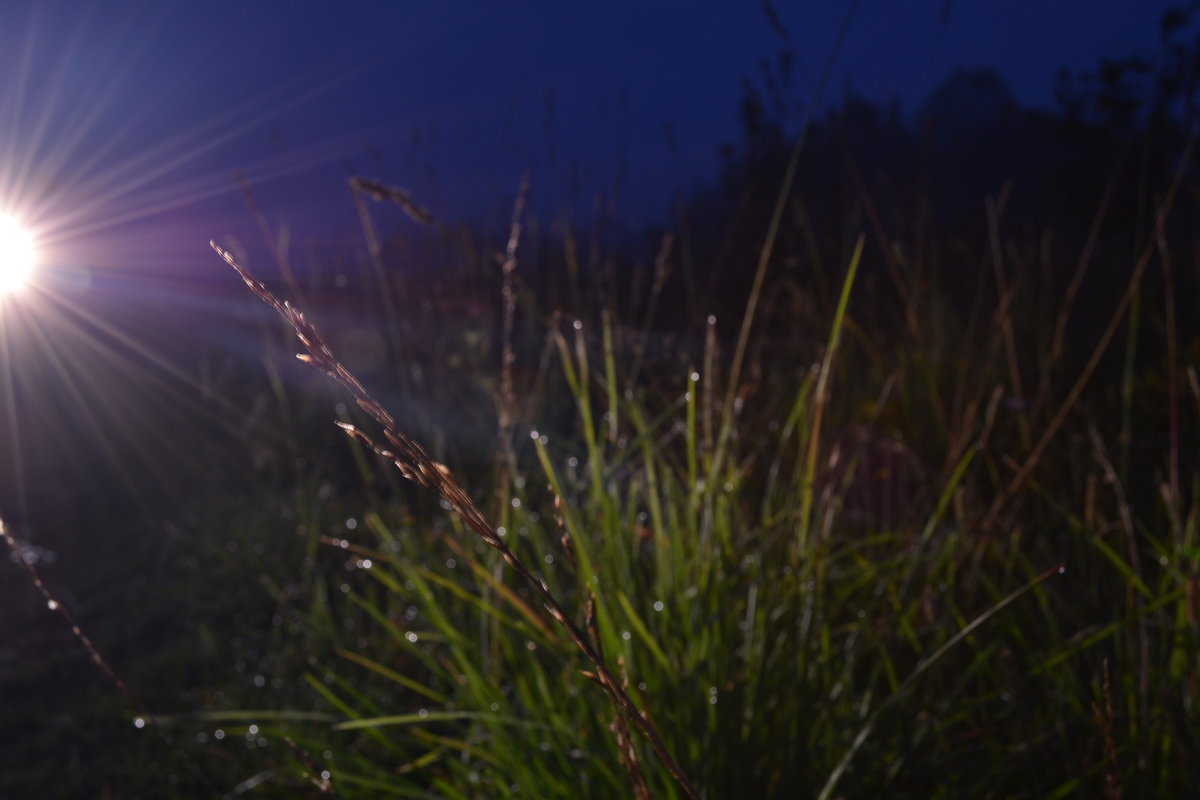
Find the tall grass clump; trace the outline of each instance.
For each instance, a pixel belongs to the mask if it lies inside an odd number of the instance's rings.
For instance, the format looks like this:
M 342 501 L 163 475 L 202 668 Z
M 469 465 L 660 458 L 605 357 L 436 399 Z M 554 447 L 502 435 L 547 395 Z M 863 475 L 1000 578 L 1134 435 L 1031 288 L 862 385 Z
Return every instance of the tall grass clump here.
M 395 524 L 384 508 L 366 513 L 366 535 L 323 537 L 328 547 L 351 553 L 363 578 L 343 585 L 341 610 L 355 636 L 306 680 L 342 719 L 326 734 L 309 732 L 307 748 L 330 753 L 329 782 L 344 796 L 443 794 L 449 796 L 681 796 L 694 791 L 704 796 L 979 795 L 1030 790 L 1065 796 L 1090 785 L 1177 787 L 1180 745 L 1195 723 L 1154 713 L 1172 707 L 1170 675 L 1194 673 L 1195 631 L 1188 621 L 1187 578 L 1169 567 L 1195 537 L 1195 499 L 1176 498 L 1174 539 L 1139 533 L 1096 426 L 1088 424 L 1091 460 L 1051 492 L 1035 476 L 1053 438 L 1071 417 L 1092 361 L 1059 404 L 1020 414 L 1004 414 L 1005 381 L 1023 368 L 1004 344 L 1015 326 L 1004 295 L 994 321 L 994 361 L 975 359 L 969 335 L 951 345 L 935 316 L 906 315 L 912 341 L 937 342 L 922 350 L 872 340 L 850 312 L 864 241 L 852 250 L 819 363 L 771 373 L 759 355 L 748 368 L 751 379 L 731 378 L 711 316 L 699 350 L 675 355 L 676 375 L 657 374 L 653 390 L 628 365 L 645 340 L 622 352 L 610 311 L 563 328 L 554 316 L 545 336 L 575 418 L 563 432 L 502 441 L 494 523 L 485 518 L 464 487 L 411 440 L 330 352 L 314 327 L 222 252 L 256 293 L 286 316 L 307 351 L 300 357 L 343 383 L 386 437 L 382 445 L 359 423 L 340 422 L 355 444 L 440 496 L 449 519 Z M 1096 352 L 1103 353 L 1145 269 L 1140 262 Z M 1117 527 L 1104 523 L 1102 485 L 1113 487 Z M 1115 708 L 1124 707 L 1132 726 L 1120 745 Z M 908 444 L 900 432 L 913 422 L 930 440 Z M 761 419 L 746 411 L 756 392 L 764 407 Z
M 1187 791 L 1197 724 L 1196 541 L 1200 479 L 1183 443 L 1195 432 L 1200 393 L 1169 326 L 1166 380 L 1145 386 L 1117 349 L 1137 350 L 1135 311 L 1161 301 L 1173 317 L 1167 225 L 1182 166 L 1096 340 L 1065 346 L 1073 294 L 1069 288 L 1049 326 L 1026 316 L 1022 299 L 1038 297 L 1037 255 L 1003 232 L 1003 198 L 988 204 L 988 247 L 964 268 L 990 277 L 965 304 L 937 291 L 926 264 L 886 262 L 898 291 L 889 311 L 868 307 L 856 285 L 868 245 L 862 237 L 842 253 L 846 267 L 819 339 L 774 352 L 753 304 L 778 315 L 788 283 L 759 269 L 739 335 L 730 343 L 711 314 L 665 352 L 653 353 L 652 315 L 664 288 L 669 249 L 660 254 L 647 300 L 596 285 L 597 304 L 568 315 L 541 313 L 534 293 L 515 289 L 516 220 L 500 273 L 500 375 L 491 386 L 499 439 L 492 467 L 461 482 L 409 438 L 326 346 L 315 327 L 219 249 L 257 294 L 284 315 L 307 351 L 300 356 L 348 388 L 366 418 L 341 419 L 365 482 L 375 484 L 371 453 L 438 496 L 449 517 L 429 516 L 396 484 L 367 504 L 362 525 L 318 540 L 354 569 L 329 599 L 328 649 L 305 678 L 337 722 L 287 728 L 301 752 L 323 754 L 323 764 L 299 763 L 325 791 L 343 796 L 690 796 L 723 797 L 1171 795 Z M 1146 452 L 1127 436 L 1133 407 L 1164 395 L 1169 409 L 1161 451 Z M 539 368 L 518 387 L 512 375 L 517 311 L 545 346 L 522 350 Z M 1116 396 L 1098 376 L 1114 358 L 1127 363 Z M 1082 277 L 1095 246 L 1089 239 L 1074 269 Z M 1157 260 L 1167 292 L 1145 281 Z
M 255 748 L 234 760 L 208 738 L 196 771 L 239 776 L 231 795 L 335 797 L 1187 797 L 1198 776 L 1200 521 L 1200 352 L 1181 335 L 1180 252 L 1200 252 L 1172 220 L 1191 154 L 1189 146 L 1131 254 L 1104 246 L 1107 193 L 1077 251 L 1007 229 L 1007 189 L 984 204 L 984 236 L 973 243 L 894 240 L 883 227 L 907 209 L 886 208 L 861 185 L 830 236 L 811 226 L 805 198 L 784 188 L 762 233 L 713 249 L 757 266 L 749 279 L 695 269 L 676 269 L 698 252 L 682 231 L 665 237 L 657 258 L 626 272 L 569 228 L 540 242 L 523 227 L 522 188 L 506 242 L 493 253 L 440 225 L 404 191 L 364 178 L 351 182 L 368 245 L 358 293 L 323 298 L 360 326 L 376 325 L 387 363 L 365 358 L 334 326 L 326 331 L 251 275 L 233 248 L 213 247 L 285 324 L 261 329 L 269 348 L 300 338 L 301 360 L 340 385 L 343 403 L 270 361 L 270 393 L 257 399 L 255 420 L 277 413 L 290 457 L 305 452 L 321 468 L 232 486 L 208 525 L 267 548 L 259 579 L 274 611 L 259 669 L 278 691 L 233 694 L 183 714 L 138 712 L 178 748 L 198 726 Z M 421 285 L 419 274 L 400 275 L 366 201 L 395 204 L 436 238 L 459 284 Z M 1121 279 L 1082 315 L 1076 305 L 1095 259 Z M 298 304 L 321 293 L 281 262 L 279 272 Z M 331 405 L 345 437 L 322 437 Z M 809 291 L 802 263 L 830 289 Z M 1060 289 L 1043 278 L 1054 269 L 1070 278 Z M 692 298 L 682 319 L 674 297 Z

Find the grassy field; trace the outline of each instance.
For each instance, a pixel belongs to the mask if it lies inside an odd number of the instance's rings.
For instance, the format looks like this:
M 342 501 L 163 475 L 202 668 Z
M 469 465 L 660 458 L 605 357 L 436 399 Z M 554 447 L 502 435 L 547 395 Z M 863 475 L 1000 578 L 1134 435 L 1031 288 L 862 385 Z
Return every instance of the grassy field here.
M 280 263 L 277 291 L 245 279 L 285 320 L 260 317 L 257 340 L 269 358 L 261 386 L 229 378 L 231 402 L 244 402 L 247 473 L 207 488 L 145 556 L 149 578 L 116 601 L 119 631 L 93 639 L 153 643 L 114 659 L 126 691 L 99 688 L 106 675 L 81 657 L 50 673 L 68 697 L 66 719 L 24 706 L 22 764 L 0 777 L 9 795 L 57 780 L 65 796 L 460 797 L 1183 797 L 1196 785 L 1200 476 L 1196 459 L 1200 351 L 1178 336 L 1168 231 L 1179 175 L 1135 252 L 1094 256 L 1126 267 L 1080 328 L 1074 297 L 1086 278 L 1089 245 L 1049 265 L 1038 241 L 1007 234 L 995 203 L 981 249 L 884 242 L 861 203 L 842 222 L 855 233 L 831 244 L 803 225 L 802 201 L 780 200 L 733 291 L 701 292 L 686 233 L 664 239 L 657 258 L 620 264 L 597 243 L 522 233 L 519 201 L 507 246 L 471 245 L 435 227 L 448 255 L 446 274 L 431 283 L 403 284 L 394 249 L 367 225 L 368 260 L 347 291 L 331 299 L 319 273 L 307 284 Z M 353 186 L 368 222 L 376 201 L 396 202 L 427 223 L 405 194 L 370 181 Z M 978 279 L 969 293 L 942 288 L 951 268 Z M 44 756 L 67 740 L 78 749 L 74 767 Z M 1079 280 L 1057 289 L 1039 277 L 1047 266 Z M 66 633 L 48 651 L 83 649 Z M 825 277 L 813 290 L 799 264 Z

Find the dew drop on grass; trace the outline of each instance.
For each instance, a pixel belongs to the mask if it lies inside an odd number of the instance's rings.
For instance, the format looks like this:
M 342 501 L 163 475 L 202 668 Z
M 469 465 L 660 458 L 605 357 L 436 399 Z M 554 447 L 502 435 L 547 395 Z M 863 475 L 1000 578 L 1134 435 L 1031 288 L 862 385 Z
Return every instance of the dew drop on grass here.
M 420 708 L 418 712 L 418 716 L 423 719 L 428 716 L 428 710 L 424 708 Z
M 135 728 L 141 729 L 145 727 L 145 720 L 141 717 L 134 717 L 133 724 Z
M 448 558 L 445 563 L 448 569 L 454 569 L 457 564 L 456 560 L 452 558 Z
M 623 640 L 629 641 L 631 638 L 631 633 L 628 631 L 623 631 L 622 636 Z
M 664 605 L 662 601 L 656 601 L 653 605 L 654 611 L 660 612 L 664 609 Z
M 216 729 L 214 733 L 214 738 L 219 741 L 225 739 L 225 732 L 221 729 Z
M 527 641 L 526 646 L 527 650 L 531 651 L 531 652 L 536 650 L 536 644 L 532 641 Z
M 414 632 L 410 631 L 405 634 L 405 638 L 411 643 L 417 643 L 419 636 Z
M 47 603 L 47 607 L 51 610 L 58 610 L 59 606 L 58 602 L 54 600 L 49 600 Z

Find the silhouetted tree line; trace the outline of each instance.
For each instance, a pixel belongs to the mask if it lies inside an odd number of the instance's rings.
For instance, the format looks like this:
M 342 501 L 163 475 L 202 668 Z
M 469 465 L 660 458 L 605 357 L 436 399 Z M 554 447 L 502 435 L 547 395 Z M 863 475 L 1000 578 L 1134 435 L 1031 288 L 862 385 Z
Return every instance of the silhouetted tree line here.
M 861 231 L 869 235 L 864 290 L 882 300 L 897 271 L 916 285 L 927 285 L 964 300 L 979 288 L 981 270 L 990 269 L 989 201 L 995 210 L 995 228 L 1006 249 L 1015 242 L 1028 261 L 1005 266 L 1041 283 L 1047 298 L 1062 294 L 1097 216 L 1102 214 L 1093 265 L 1081 291 L 1078 314 L 1085 326 L 1102 324 L 1152 233 L 1154 219 L 1196 124 L 1200 94 L 1200 3 L 1168 11 L 1161 19 L 1159 45 L 1153 57 L 1105 58 L 1091 70 L 1058 73 L 1053 109 L 1023 108 L 999 74 L 991 68 L 962 69 L 949 76 L 910 116 L 896 102 L 881 106 L 851 94 L 811 123 L 805 133 L 797 181 L 788 199 L 776 248 L 775 267 L 811 288 L 826 306 L 832 301 L 853 240 Z M 704 284 L 688 314 L 745 295 L 785 169 L 800 132 L 802 106 L 795 99 L 795 54 L 789 50 L 763 63 L 760 76 L 743 82 L 741 141 L 723 147 L 718 181 L 689 197 L 686 225 L 693 239 L 692 252 L 709 259 L 709 268 L 695 267 Z M 1190 221 L 1199 209 L 1194 166 L 1188 166 L 1168 226 L 1168 240 L 1177 256 L 1176 292 L 1180 302 L 1194 307 L 1197 286 Z M 1157 269 L 1147 275 L 1152 288 Z

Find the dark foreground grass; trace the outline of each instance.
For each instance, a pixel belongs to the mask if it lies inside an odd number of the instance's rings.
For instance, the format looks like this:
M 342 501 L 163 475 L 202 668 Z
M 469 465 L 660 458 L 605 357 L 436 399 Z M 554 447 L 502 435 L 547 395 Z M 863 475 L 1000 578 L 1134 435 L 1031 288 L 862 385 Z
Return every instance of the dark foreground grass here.
M 330 726 L 290 733 L 303 747 L 328 756 L 315 783 L 342 796 L 675 796 L 695 790 L 705 796 L 967 796 L 1176 795 L 1190 784 L 1197 643 L 1194 602 L 1197 493 L 1161 484 L 1161 503 L 1137 517 L 1098 424 L 1079 399 L 1138 291 L 1151 254 L 1140 259 L 1100 341 L 1058 403 L 1014 413 L 1003 402 L 1022 372 L 1006 298 L 992 321 L 986 352 L 945 346 L 945 331 L 917 325 L 908 331 L 926 350 L 874 341 L 859 327 L 854 362 L 841 352 L 862 244 L 852 252 L 821 362 L 811 370 L 755 371 L 763 420 L 747 414 L 746 381 L 736 380 L 743 340 L 726 367 L 713 336 L 674 379 L 659 375 L 655 392 L 625 378 L 630 355 L 616 346 L 610 314 L 547 335 L 577 416 L 573 436 L 500 442 L 495 524 L 485 522 L 461 486 L 405 437 L 327 350 L 311 325 L 243 273 L 252 288 L 288 317 L 308 352 L 302 356 L 347 386 L 390 443 L 386 451 L 353 423 L 340 423 L 355 440 L 440 496 L 453 515 L 443 522 L 396 526 L 382 509 L 364 515 L 366 533 L 323 538 L 326 545 L 352 553 L 361 578 L 344 584 L 338 606 L 353 633 L 307 681 L 341 719 Z M 931 442 L 904 443 L 899 430 L 927 431 Z M 1173 438 L 1160 472 L 1172 475 Z M 1079 443 L 1055 453 L 1051 441 Z
M 373 237 L 380 330 L 387 330 L 409 393 L 421 390 L 413 367 L 472 357 L 455 338 L 500 331 L 481 351 L 500 363 L 471 397 L 495 400 L 483 415 L 466 403 L 446 409 L 449 425 L 493 421 L 497 445 L 459 472 L 452 444 L 424 450 L 340 362 L 313 324 L 238 267 L 246 281 L 301 337 L 304 359 L 343 384 L 360 406 L 339 413 L 352 465 L 338 486 L 316 483 L 272 493 L 250 484 L 214 512 L 237 542 L 268 542 L 260 576 L 275 609 L 269 631 L 243 635 L 267 646 L 246 671 L 279 689 L 264 695 L 242 690 L 137 718 L 165 733 L 186 783 L 233 796 L 426 797 L 951 797 L 1187 796 L 1197 780 L 1197 588 L 1200 569 L 1196 359 L 1166 326 L 1166 352 L 1138 358 L 1138 315 L 1176 298 L 1144 288 L 1152 265 L 1170 271 L 1165 234 L 1174 188 L 1161 205 L 1156 228 L 1113 299 L 1099 337 L 1071 345 L 1069 293 L 1044 325 L 1028 309 L 1044 298 L 993 208 L 988 265 L 996 287 L 956 303 L 919 278 L 925 267 L 899 265 L 906 290 L 895 297 L 860 290 L 865 242 L 846 248 L 841 290 L 824 315 L 792 321 L 788 330 L 823 329 L 821 340 L 761 333 L 755 304 L 784 296 L 793 277 L 759 269 L 741 328 L 727 341 L 725 320 L 699 319 L 696 334 L 655 353 L 649 323 L 664 292 L 659 265 L 636 315 L 610 298 L 573 317 L 542 313 L 538 294 L 516 284 L 516 224 L 497 280 L 498 318 L 476 323 L 406 304 Z M 273 401 L 296 425 L 297 449 L 330 447 L 306 421 L 327 415 L 278 381 Z M 424 313 L 441 327 L 424 342 L 411 339 Z M 430 407 L 417 407 L 415 426 L 429 434 Z M 433 493 L 412 493 L 394 478 L 399 473 Z M 580 276 L 567 241 L 567 276 Z M 236 759 L 220 748 L 238 741 Z

